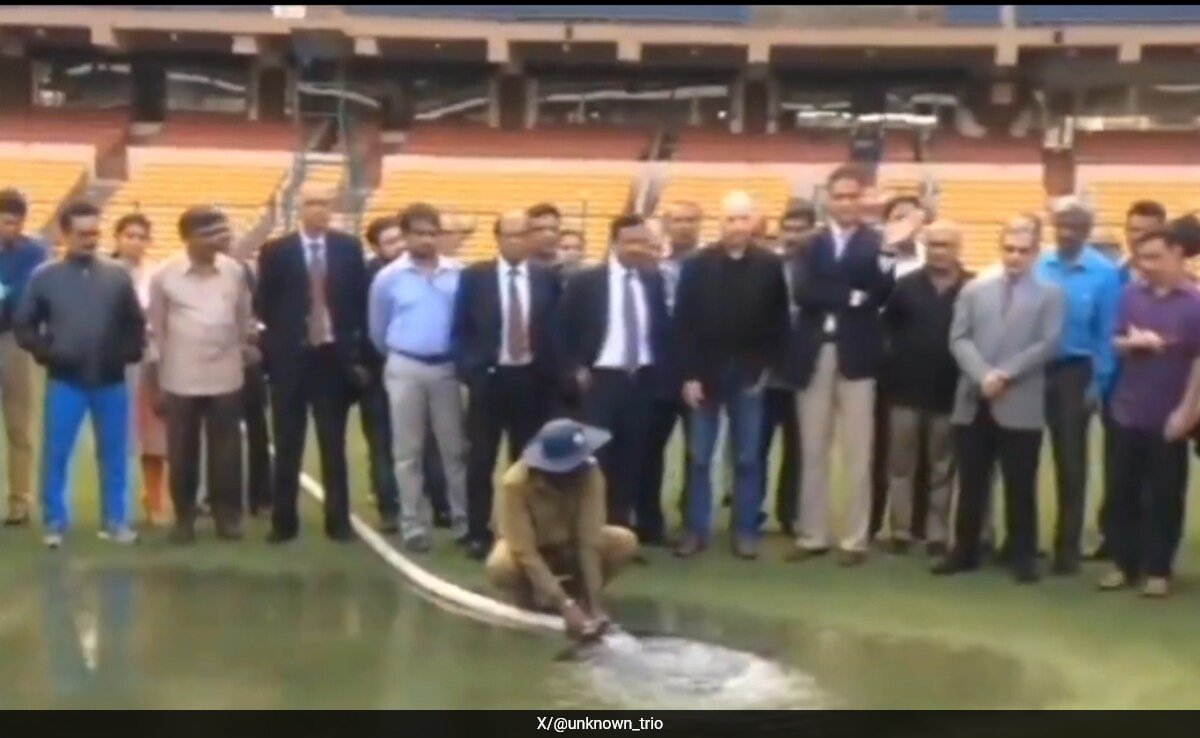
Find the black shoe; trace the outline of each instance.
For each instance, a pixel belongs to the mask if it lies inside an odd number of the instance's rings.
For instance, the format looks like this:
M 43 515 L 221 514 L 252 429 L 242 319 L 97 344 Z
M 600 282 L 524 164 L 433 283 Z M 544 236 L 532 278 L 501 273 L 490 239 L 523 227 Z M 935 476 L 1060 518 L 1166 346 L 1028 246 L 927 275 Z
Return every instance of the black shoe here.
M 379 531 L 386 535 L 394 535 L 399 532 L 399 523 L 397 514 L 385 514 L 381 516 L 381 521 L 379 527 Z
M 27 514 L 23 515 L 9 516 L 3 521 L 3 526 L 7 528 L 20 528 L 27 527 L 30 523 L 30 516 Z
M 282 532 L 277 529 L 272 529 L 267 538 L 267 543 L 275 545 L 288 543 L 294 540 L 299 536 L 297 531 Z
M 168 536 L 169 543 L 176 545 L 190 545 L 194 543 L 196 539 L 194 525 L 189 521 L 177 521 Z
M 794 539 L 796 536 L 796 532 L 793 524 L 780 522 L 779 527 L 780 525 L 780 533 L 790 539 Z
M 785 556 L 785 562 L 794 563 L 802 562 L 827 555 L 831 549 L 826 548 L 812 549 L 804 548 L 797 546 Z
M 948 576 L 973 571 L 976 567 L 953 556 L 948 556 L 935 564 L 931 569 L 931 573 L 936 576 Z
M 886 551 L 890 554 L 898 556 L 904 556 L 908 554 L 911 546 L 911 541 L 900 539 L 891 539 L 886 546 Z
M 1080 564 L 1078 558 L 1056 558 L 1052 566 L 1051 573 L 1056 576 L 1074 576 L 1078 574 L 1080 570 Z
M 635 531 L 640 546 L 647 547 L 666 547 L 670 545 L 666 535 L 660 531 Z
M 926 544 L 925 550 L 928 557 L 934 559 L 940 559 L 946 556 L 949 552 L 946 544 L 938 542 Z
M 332 541 L 339 542 L 350 542 L 355 540 L 355 535 L 351 527 L 337 527 L 326 530 L 326 537 Z
M 1106 540 L 1100 544 L 1097 548 L 1085 556 L 1086 561 L 1112 561 L 1112 553 Z
M 1013 572 L 1013 578 L 1019 584 L 1033 584 L 1039 581 L 1040 577 L 1034 564 L 1015 566 Z
M 452 522 L 450 514 L 448 511 L 435 511 L 433 514 L 433 527 L 437 529 L 448 529 L 452 527 Z
M 491 547 L 487 542 L 479 540 L 473 540 L 465 545 L 465 551 L 468 558 L 475 561 L 485 561 L 490 553 Z
M 230 522 L 216 525 L 216 534 L 219 539 L 225 541 L 238 541 L 242 540 L 244 536 L 240 523 Z

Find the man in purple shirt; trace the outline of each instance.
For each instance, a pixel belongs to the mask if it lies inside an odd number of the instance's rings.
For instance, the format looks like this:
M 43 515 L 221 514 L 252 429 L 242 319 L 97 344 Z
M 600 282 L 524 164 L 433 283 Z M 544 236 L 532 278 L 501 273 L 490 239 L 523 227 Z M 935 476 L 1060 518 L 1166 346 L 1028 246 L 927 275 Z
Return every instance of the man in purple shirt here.
M 1186 273 L 1186 248 L 1169 229 L 1155 229 L 1134 243 L 1134 257 L 1143 280 L 1126 286 L 1120 305 L 1114 343 L 1124 363 L 1112 398 L 1114 494 L 1111 527 L 1114 568 L 1099 583 L 1102 590 L 1124 589 L 1144 579 L 1142 595 L 1161 598 L 1169 595 L 1173 561 L 1181 537 L 1188 470 L 1187 434 L 1200 415 L 1200 294 Z

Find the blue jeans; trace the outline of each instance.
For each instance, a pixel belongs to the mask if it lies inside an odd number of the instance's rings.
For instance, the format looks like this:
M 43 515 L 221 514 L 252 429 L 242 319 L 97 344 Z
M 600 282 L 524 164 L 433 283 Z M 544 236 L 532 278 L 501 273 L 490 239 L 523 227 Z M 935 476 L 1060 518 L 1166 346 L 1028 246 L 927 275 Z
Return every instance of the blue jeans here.
M 711 467 L 720 424 L 720 412 L 724 409 L 729 423 L 729 438 L 734 459 L 733 530 L 740 536 L 756 539 L 760 536 L 758 520 L 765 468 L 760 449 L 763 428 L 764 394 L 761 389 L 753 393 L 739 372 L 730 370 L 722 374 L 717 400 L 711 400 L 698 409 L 691 412 L 690 453 L 691 472 L 687 514 L 687 528 L 693 534 L 707 541 L 711 531 L 713 503 Z
M 110 530 L 128 525 L 128 460 L 130 425 L 130 408 L 127 386 L 123 383 L 100 387 L 87 387 L 50 379 L 47 385 L 45 400 L 41 491 L 45 526 L 48 531 L 62 533 L 68 526 L 69 518 L 66 499 L 67 476 L 71 458 L 85 414 L 91 413 L 100 475 L 101 509 L 101 525 Z

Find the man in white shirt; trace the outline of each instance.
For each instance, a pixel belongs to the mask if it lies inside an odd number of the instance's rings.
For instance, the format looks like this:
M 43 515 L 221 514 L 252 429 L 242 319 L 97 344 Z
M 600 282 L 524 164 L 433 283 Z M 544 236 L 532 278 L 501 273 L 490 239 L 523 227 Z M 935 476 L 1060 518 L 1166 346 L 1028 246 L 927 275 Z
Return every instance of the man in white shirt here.
M 657 270 L 649 233 L 641 215 L 616 217 L 610 228 L 611 252 L 605 264 L 582 271 L 569 280 L 559 311 L 563 365 L 583 396 L 583 413 L 588 423 L 612 432 L 612 441 L 597 454 L 608 481 L 609 524 L 632 526 L 642 539 L 661 540 L 664 533 L 659 495 L 643 483 L 651 446 L 649 437 L 653 398 L 671 381 L 664 369 L 667 323 L 666 291 L 661 273 Z

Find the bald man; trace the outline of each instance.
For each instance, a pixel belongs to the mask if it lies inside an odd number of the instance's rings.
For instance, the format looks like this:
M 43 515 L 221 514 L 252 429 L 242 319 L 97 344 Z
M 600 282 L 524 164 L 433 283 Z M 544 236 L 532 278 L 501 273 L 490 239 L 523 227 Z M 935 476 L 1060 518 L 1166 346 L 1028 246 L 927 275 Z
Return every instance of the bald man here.
M 362 349 L 369 287 L 363 248 L 357 237 L 330 229 L 334 193 L 330 189 L 305 185 L 300 193 L 300 229 L 262 247 L 258 260 L 258 280 L 255 291 L 255 311 L 264 327 L 260 342 L 268 375 L 275 451 L 272 529 L 270 543 L 287 543 L 300 533 L 297 506 L 300 470 L 306 441 L 309 410 L 315 422 L 325 493 L 325 535 L 336 541 L 351 541 L 354 537 L 350 524 L 348 474 L 345 445 L 348 411 L 370 379 Z
M 957 224 L 941 219 L 926 227 L 923 237 L 925 262 L 921 268 L 900 278 L 883 314 L 889 349 L 884 375 L 888 377 L 890 396 L 888 422 L 890 434 L 887 463 L 890 548 L 895 554 L 905 554 L 914 538 L 914 480 L 923 454 L 929 476 L 930 496 L 924 528 L 928 555 L 941 558 L 947 551 L 950 507 L 953 478 L 953 435 L 951 419 L 959 368 L 950 350 L 949 335 L 955 301 L 961 288 L 973 276 L 963 270 L 960 261 L 962 234 Z
M 684 401 L 690 409 L 690 478 L 685 535 L 676 553 L 685 558 L 704 551 L 710 538 L 712 506 L 711 465 L 722 413 L 728 417 L 735 472 L 733 503 L 733 553 L 740 558 L 756 559 L 759 548 L 759 517 L 764 466 L 759 451 L 763 429 L 764 393 L 769 368 L 778 364 L 787 341 L 789 328 L 788 294 L 780 258 L 755 244 L 755 231 L 762 217 L 755 201 L 746 192 L 732 192 L 722 201 L 721 239 L 711 247 L 700 250 L 685 262 L 678 286 L 674 322 Z
M 459 381 L 469 389 L 469 402 L 466 427 L 469 450 L 467 464 L 468 555 L 478 561 L 486 557 L 494 540 L 491 524 L 494 473 L 501 436 L 507 437 L 510 464 L 516 459 L 547 418 L 546 388 L 559 378 L 551 355 L 551 318 L 559 297 L 560 281 L 550 269 L 534 261 L 529 219 L 523 210 L 503 214 L 493 226 L 499 257 L 464 268 L 456 298 L 451 344 Z

